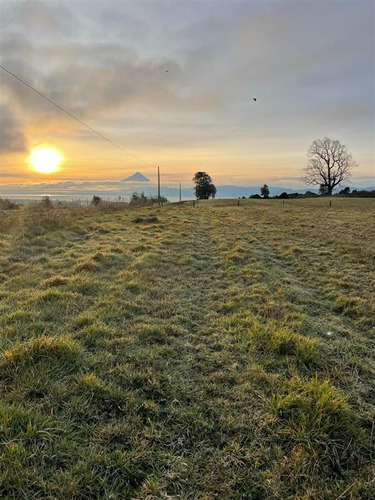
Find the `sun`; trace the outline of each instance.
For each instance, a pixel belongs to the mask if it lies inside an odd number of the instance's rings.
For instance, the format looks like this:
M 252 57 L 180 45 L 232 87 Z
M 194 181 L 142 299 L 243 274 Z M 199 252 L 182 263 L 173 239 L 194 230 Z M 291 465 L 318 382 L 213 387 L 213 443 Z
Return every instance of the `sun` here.
M 39 173 L 48 174 L 54 173 L 57 171 L 62 160 L 62 155 L 55 149 L 48 147 L 38 147 L 33 149 L 28 159 L 32 166 L 35 171 Z

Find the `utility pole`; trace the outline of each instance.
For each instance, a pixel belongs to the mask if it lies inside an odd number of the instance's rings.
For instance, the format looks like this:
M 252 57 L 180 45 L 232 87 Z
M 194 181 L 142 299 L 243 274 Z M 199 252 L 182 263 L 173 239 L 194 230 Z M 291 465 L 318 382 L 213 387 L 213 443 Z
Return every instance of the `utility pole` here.
M 158 204 L 159 208 L 161 204 L 160 195 L 160 168 L 158 165 Z
M 181 181 L 180 183 L 179 196 L 179 201 L 181 205 L 182 200 L 182 196 L 181 185 Z

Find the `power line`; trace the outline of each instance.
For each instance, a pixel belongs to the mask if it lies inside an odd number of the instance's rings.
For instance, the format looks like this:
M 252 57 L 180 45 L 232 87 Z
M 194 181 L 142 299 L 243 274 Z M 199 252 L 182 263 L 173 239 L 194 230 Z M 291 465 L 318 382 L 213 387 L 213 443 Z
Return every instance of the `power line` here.
M 9 74 L 22 83 L 30 89 L 49 102 L 55 106 L 69 116 L 84 126 L 104 140 L 108 142 L 122 151 L 130 155 L 136 159 L 152 167 L 155 166 L 142 159 L 125 149 L 121 146 L 111 140 L 79 119 L 52 100 L 36 89 L 7 69 L 0 64 L 0 68 Z

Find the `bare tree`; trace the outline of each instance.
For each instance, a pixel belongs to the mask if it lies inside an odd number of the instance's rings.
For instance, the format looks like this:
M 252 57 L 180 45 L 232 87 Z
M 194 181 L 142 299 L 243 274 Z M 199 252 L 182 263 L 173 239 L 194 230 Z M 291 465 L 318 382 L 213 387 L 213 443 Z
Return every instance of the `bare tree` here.
M 339 140 L 332 140 L 327 137 L 323 139 L 314 141 L 308 151 L 308 164 L 303 170 L 305 174 L 302 179 L 305 183 L 319 185 L 320 187 L 324 186 L 325 190 L 328 195 L 332 194 L 333 189 L 343 181 L 348 179 L 351 175 L 351 171 L 356 165 L 346 146 L 341 144 Z

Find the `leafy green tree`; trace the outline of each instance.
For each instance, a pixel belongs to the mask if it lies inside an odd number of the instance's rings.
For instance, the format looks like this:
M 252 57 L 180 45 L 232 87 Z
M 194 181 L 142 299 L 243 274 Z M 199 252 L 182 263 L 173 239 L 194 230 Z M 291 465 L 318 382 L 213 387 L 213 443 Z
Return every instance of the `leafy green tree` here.
M 215 186 L 212 182 L 212 178 L 205 172 L 197 172 L 192 180 L 195 182 L 195 194 L 197 199 L 209 199 L 210 197 L 215 198 L 217 190 Z
M 264 184 L 261 188 L 261 195 L 262 195 L 264 199 L 268 199 L 270 194 L 270 191 L 267 185 L 268 184 Z

